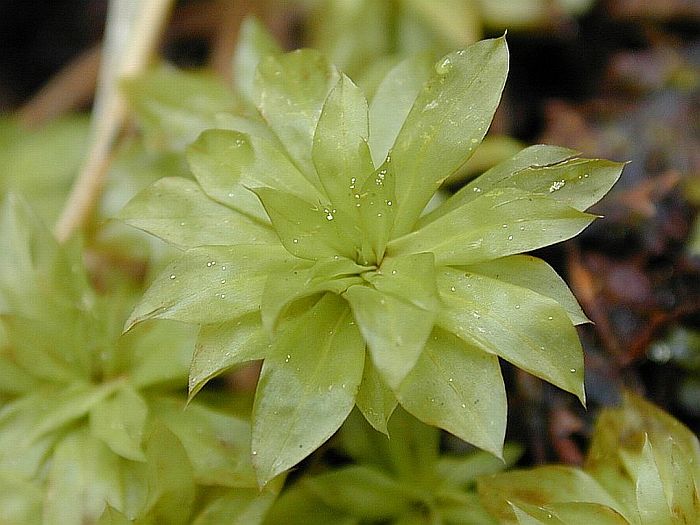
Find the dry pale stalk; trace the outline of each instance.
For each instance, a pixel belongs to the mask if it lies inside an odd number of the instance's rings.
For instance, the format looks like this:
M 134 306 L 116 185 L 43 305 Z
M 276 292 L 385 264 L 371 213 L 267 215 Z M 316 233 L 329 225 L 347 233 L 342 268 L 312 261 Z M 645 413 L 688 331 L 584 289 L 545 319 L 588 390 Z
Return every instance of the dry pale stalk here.
M 92 119 L 91 141 L 86 159 L 55 227 L 56 238 L 61 242 L 66 240 L 87 221 L 97 204 L 104 186 L 112 149 L 123 125 L 126 114 L 126 105 L 118 90 L 117 83 L 120 78 L 135 75 L 144 70 L 159 40 L 172 0 L 112 0 L 108 17 L 105 43 L 103 47 L 101 68 Z

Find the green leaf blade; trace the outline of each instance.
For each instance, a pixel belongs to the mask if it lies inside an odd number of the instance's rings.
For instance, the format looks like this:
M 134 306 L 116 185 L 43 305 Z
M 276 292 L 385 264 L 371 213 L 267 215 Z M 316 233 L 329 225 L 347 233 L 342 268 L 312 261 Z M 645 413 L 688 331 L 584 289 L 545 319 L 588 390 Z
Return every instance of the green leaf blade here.
M 467 265 L 536 249 L 562 241 L 577 235 L 594 220 L 595 216 L 583 213 L 545 197 L 510 188 L 493 190 L 427 224 L 418 230 L 392 241 L 387 248 L 387 255 L 401 255 L 409 253 L 434 252 L 437 264 L 458 265 Z
M 364 181 L 359 192 L 355 194 L 355 206 L 358 211 L 364 237 L 362 247 L 363 257 L 372 263 L 381 261 L 384 255 L 387 244 L 390 238 L 396 214 L 396 199 L 395 194 L 396 178 L 393 166 L 385 162 L 371 175 Z M 367 253 L 368 248 L 371 252 Z
M 407 256 L 394 258 L 385 257 L 378 271 L 365 278 L 380 292 L 390 294 L 403 299 L 424 310 L 436 312 L 439 308 L 440 304 L 436 282 L 436 273 L 434 257 L 432 253 L 420 253 Z
M 548 504 L 566 503 L 579 501 L 593 503 L 610 508 L 620 513 L 620 505 L 591 476 L 576 468 L 561 466 L 546 466 L 528 470 L 507 472 L 479 479 L 477 483 L 480 499 L 493 516 L 508 523 L 513 517 L 511 502 L 519 506 L 524 505 L 540 506 L 544 501 Z
M 523 369 L 575 395 L 584 403 L 585 397 L 583 386 L 583 354 L 577 334 L 564 309 L 553 300 L 526 289 L 476 274 L 446 268 L 438 274 L 438 286 L 446 308 L 442 310 L 437 324 L 468 342 L 487 352 L 497 355 Z
M 121 337 L 118 351 L 130 356 L 128 367 L 130 376 L 129 383 L 138 390 L 150 387 L 176 384 L 180 385 L 186 379 L 188 367 L 192 357 L 192 349 L 195 345 L 197 328 L 184 323 L 164 321 L 160 320 L 152 323 L 146 322 Z
M 669 507 L 660 472 L 654 457 L 653 448 L 645 434 L 644 444 L 639 459 L 635 491 L 640 520 L 646 525 L 662 525 L 671 522 L 673 518 Z
M 336 208 L 343 211 L 343 215 L 349 219 L 345 229 L 351 231 L 356 228 L 358 213 L 356 205 L 355 190 L 374 169 L 367 142 L 369 134 L 368 107 L 363 93 L 347 76 L 343 75 L 325 101 L 314 135 L 312 155 L 315 167 L 327 196 Z
M 620 177 L 625 164 L 606 160 L 596 159 L 575 158 L 551 165 L 525 168 L 513 174 L 508 181 L 501 184 L 538 194 L 548 195 L 555 200 L 580 211 L 585 210 L 600 200 L 612 187 Z
M 398 403 L 395 395 L 382 378 L 376 367 L 371 360 L 366 360 L 362 380 L 359 387 L 356 400 L 356 404 L 361 413 L 374 429 L 388 436 L 388 422 Z
M 385 520 L 400 516 L 410 508 L 411 499 L 396 481 L 382 472 L 372 467 L 360 465 L 353 465 L 315 476 L 309 477 L 302 482 L 307 489 L 328 506 L 363 520 Z
M 399 401 L 406 410 L 425 423 L 442 428 L 462 439 L 498 457 L 502 455 L 507 415 L 506 397 L 497 357 L 465 343 L 452 334 L 436 328 L 427 342 L 422 354 L 397 393 Z
M 231 130 L 214 129 L 205 131 L 187 148 L 187 159 L 192 172 L 206 194 L 220 203 L 267 223 L 269 219 L 255 194 L 249 190 L 252 188 L 270 188 L 308 199 L 322 199 L 321 193 L 310 183 L 277 145 L 262 137 Z
M 354 404 L 356 393 L 361 380 L 364 361 L 364 343 L 350 315 L 346 303 L 336 295 L 326 294 L 313 308 L 296 320 L 287 324 L 288 328 L 278 336 L 264 362 L 253 410 L 253 462 L 261 486 L 311 453 L 334 433 L 346 418 Z
M 556 301 L 566 310 L 570 320 L 575 325 L 590 322 L 581 309 L 576 299 L 564 281 L 544 260 L 528 255 L 514 255 L 466 266 L 465 270 L 525 288 Z
M 212 379 L 231 368 L 250 361 L 262 359 L 268 354 L 269 339 L 260 321 L 260 316 L 256 311 L 236 319 L 227 322 L 205 325 L 200 329 L 190 367 L 188 385 L 188 396 L 190 400 Z
M 182 150 L 197 137 L 201 131 L 215 126 L 217 113 L 230 112 L 236 109 L 237 103 L 236 98 L 230 88 L 213 76 L 205 74 L 186 72 L 164 67 L 158 67 L 138 77 L 122 81 L 122 88 L 128 102 L 132 107 L 150 142 L 162 147 L 164 145 L 175 150 Z
M 291 253 L 303 259 L 316 260 L 320 258 L 328 258 L 338 255 L 354 259 L 357 252 L 357 248 L 352 237 L 348 235 L 342 224 L 346 219 L 342 218 L 343 210 L 337 210 L 330 205 L 324 205 L 319 202 L 312 203 L 307 200 L 269 188 L 254 188 L 255 193 L 261 201 L 284 247 Z
M 312 158 L 313 137 L 323 106 L 328 94 L 338 81 L 339 75 L 336 69 L 319 52 L 308 49 L 304 49 L 279 56 L 268 56 L 259 63 L 255 80 L 257 94 L 256 104 L 263 117 L 275 133 L 305 177 L 319 190 L 322 186 L 313 165 Z
M 92 435 L 102 440 L 115 454 L 134 461 L 145 461 L 145 456 L 142 450 L 141 446 L 148 410 L 148 406 L 142 397 L 134 390 L 126 386 L 119 390 L 111 397 L 103 400 L 92 408 L 90 412 L 90 427 Z
M 352 260 L 342 257 L 335 256 L 331 258 L 319 260 L 311 267 L 302 264 L 287 272 L 270 275 L 265 285 L 263 296 L 261 313 L 263 325 L 269 333 L 273 333 L 280 319 L 291 304 L 300 299 L 325 292 L 331 292 L 337 294 L 343 293 L 350 285 L 363 283 L 358 274 L 367 269 L 358 265 Z
M 152 234 L 182 249 L 208 245 L 266 244 L 274 244 L 278 242 L 276 234 L 266 225 L 234 211 L 210 199 L 194 181 L 178 178 L 163 178 L 134 197 L 118 214 L 118 218 L 127 224 Z
M 254 78 L 257 67 L 261 60 L 270 55 L 278 55 L 283 52 L 272 36 L 255 17 L 246 17 L 241 24 L 239 40 L 235 50 L 233 62 L 234 83 L 239 93 L 252 104 L 255 98 Z
M 54 453 L 48 477 L 48 485 L 44 502 L 43 523 L 53 524 L 78 525 L 96 521 L 103 513 L 106 503 L 119 508 L 123 506 L 121 480 L 119 474 L 118 456 L 114 455 L 100 440 L 91 436 L 84 430 L 71 433 L 58 444 Z
M 250 459 L 250 438 L 251 430 L 249 422 L 226 413 L 195 402 L 185 406 L 182 400 L 162 397 L 151 404 L 153 412 L 177 438 L 186 452 L 192 467 L 193 476 L 197 484 L 214 487 L 257 488 L 255 475 Z
M 369 348 L 372 359 L 385 382 L 395 391 L 416 363 L 433 326 L 437 314 L 423 309 L 392 295 L 381 292 L 368 286 L 359 285 L 350 287 L 343 295 L 349 302 L 361 333 Z
M 375 165 L 379 166 L 384 162 L 394 142 L 422 87 L 434 72 L 432 58 L 427 54 L 421 54 L 404 60 L 390 70 L 379 85 L 369 107 L 370 127 L 369 143 Z
M 171 319 L 185 322 L 207 324 L 228 321 L 259 309 L 265 281 L 269 273 L 281 271 L 295 264 L 294 258 L 280 246 L 244 245 L 235 247 L 221 246 L 212 246 L 190 249 L 179 259 L 170 264 L 154 281 L 138 303 L 125 325 L 126 329 L 147 319 Z
M 435 67 L 436 74 L 427 82 L 418 96 L 397 137 L 390 154 L 397 173 L 402 175 L 397 179 L 396 198 L 398 206 L 394 237 L 404 235 L 410 231 L 430 198 L 442 182 L 465 162 L 486 133 L 500 98 L 508 70 L 508 52 L 504 38 L 480 41 L 466 49 L 446 56 Z
M 520 151 L 512 157 L 497 164 L 467 184 L 453 195 L 438 208 L 420 218 L 418 224 L 418 228 L 422 226 L 476 198 L 481 194 L 489 191 L 497 186 L 508 187 L 509 178 L 514 174 L 522 170 L 547 166 L 563 162 L 577 156 L 579 152 L 566 148 L 547 145 L 533 145 Z

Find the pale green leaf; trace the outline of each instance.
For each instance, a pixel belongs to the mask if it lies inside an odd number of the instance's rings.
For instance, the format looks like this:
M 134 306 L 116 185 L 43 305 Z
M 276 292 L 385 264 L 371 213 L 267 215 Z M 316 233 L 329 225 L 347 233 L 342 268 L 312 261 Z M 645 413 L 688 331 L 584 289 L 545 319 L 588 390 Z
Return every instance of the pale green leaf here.
M 635 483 L 628 474 L 619 455 L 621 434 L 628 435 L 631 429 L 625 415 L 627 411 L 608 408 L 601 412 L 598 416 L 584 465 L 585 471 L 595 478 L 613 497 L 628 509 L 624 516 L 628 517 L 636 515 Z
M 125 354 L 130 353 L 132 357 L 129 364 L 130 384 L 135 388 L 139 389 L 162 384 L 173 384 L 179 387 L 187 376 L 188 367 L 191 360 L 196 338 L 196 327 L 183 323 L 159 320 L 143 323 L 120 338 L 118 352 Z
M 419 94 L 400 131 L 391 152 L 392 163 L 397 174 L 396 198 L 398 208 L 394 236 L 400 236 L 410 231 L 427 203 L 442 182 L 465 162 L 485 135 L 499 101 L 508 70 L 508 52 L 504 38 L 481 41 L 463 50 L 448 54 L 436 64 L 434 76 L 426 83 Z
M 94 522 L 104 513 L 106 503 L 119 508 L 122 504 L 122 489 L 119 471 L 119 458 L 115 455 L 98 439 L 91 436 L 85 431 L 78 431 L 70 434 L 57 446 L 53 454 L 48 479 L 43 516 L 43 523 L 47 525 L 81 525 Z
M 495 165 L 478 177 L 474 179 L 447 200 L 443 205 L 419 219 L 418 227 L 421 227 L 450 211 L 457 208 L 487 192 L 497 186 L 508 187 L 509 179 L 516 173 L 531 167 L 543 167 L 566 161 L 577 156 L 578 152 L 562 147 L 546 145 L 534 145 L 521 150 L 512 157 Z
M 341 512 L 326 505 L 312 494 L 303 483 L 296 483 L 282 493 L 270 510 L 263 522 L 266 525 L 330 525 L 360 525 L 360 520 Z
M 225 205 L 265 222 L 269 221 L 266 213 L 251 188 L 270 188 L 315 201 L 323 199 L 322 194 L 310 183 L 304 177 L 294 165 L 279 146 L 260 136 L 228 130 L 214 129 L 203 132 L 196 141 L 188 147 L 187 158 L 192 172 L 204 191 L 212 198 Z
M 675 516 L 681 520 L 689 523 L 700 520 L 700 499 L 699 497 L 700 487 L 696 487 L 692 466 L 697 462 L 697 458 L 693 458 L 690 462 L 688 456 L 684 455 L 681 448 L 673 441 L 669 457 L 671 467 L 670 478 L 666 477 L 662 475 L 662 481 L 664 482 L 666 493 L 670 493 L 672 497 L 671 506 Z
M 56 319 L 56 311 L 64 311 L 70 315 L 81 302 L 91 298 L 81 259 L 82 255 L 77 242 L 69 242 L 60 247 L 47 227 L 40 220 L 26 201 L 16 195 L 10 194 L 4 200 L 0 209 L 0 312 L 45 320 L 47 312 Z
M 363 373 L 362 381 L 359 387 L 356 400 L 356 405 L 366 419 L 372 426 L 376 430 L 388 436 L 388 429 L 387 424 L 398 402 L 395 395 L 382 379 L 380 374 L 371 360 L 366 360 Z
M 277 243 L 277 236 L 269 226 L 230 209 L 210 199 L 195 182 L 182 178 L 163 178 L 141 192 L 135 197 L 119 212 L 118 216 L 123 222 L 152 234 L 182 249 L 206 245 L 271 244 Z
M 50 224 L 57 219 L 75 177 L 83 161 L 90 127 L 87 115 L 75 112 L 62 116 L 55 116 L 37 126 L 26 127 L 17 116 L 7 112 L 0 119 L 0 171 L 0 195 L 4 196 L 13 193 L 23 195 L 29 200 L 39 216 Z
M 381 165 L 386 158 L 420 90 L 433 73 L 433 59 L 427 54 L 420 54 L 402 61 L 390 70 L 379 85 L 369 106 L 370 124 L 370 130 L 369 143 L 375 165 Z
M 195 479 L 199 484 L 232 487 L 257 488 L 256 478 L 250 459 L 250 424 L 246 421 L 217 410 L 212 409 L 194 402 L 185 407 L 183 402 L 173 399 L 162 398 L 153 403 L 153 412 L 178 439 L 184 448 L 191 463 Z
M 506 27 L 510 30 L 532 32 L 543 31 L 547 27 L 551 27 L 553 14 L 552 9 L 556 8 L 560 14 L 568 19 L 578 18 L 586 13 L 595 4 L 594 0 L 559 0 L 554 4 L 549 3 L 549 0 L 504 0 L 497 2 L 486 0 L 477 0 L 484 25 L 489 28 L 501 30 Z
M 362 185 L 359 192 L 355 194 L 356 207 L 359 211 L 360 222 L 364 233 L 362 252 L 363 257 L 373 263 L 382 260 L 388 242 L 390 238 L 395 216 L 396 206 L 395 190 L 396 178 L 393 167 L 389 164 L 385 163 L 366 179 Z M 367 252 L 371 249 L 371 253 Z
M 189 399 L 191 399 L 205 386 L 208 381 L 235 366 L 249 361 L 263 359 L 267 354 L 269 343 L 269 339 L 261 324 L 260 316 L 256 311 L 236 319 L 221 323 L 204 325 L 200 330 L 190 368 L 189 377 Z
M 146 490 L 147 500 L 141 514 L 151 519 L 153 523 L 166 523 L 174 525 L 183 525 L 188 522 L 195 495 L 195 487 L 193 477 L 193 470 L 185 449 L 176 436 L 166 427 L 161 423 L 156 423 L 145 441 L 146 469 L 146 475 L 147 485 Z
M 139 322 L 155 318 L 176 320 L 195 323 L 214 323 L 228 321 L 259 309 L 264 285 L 268 274 L 284 270 L 294 264 L 293 257 L 280 246 L 244 245 L 240 246 L 210 246 L 190 249 L 180 258 L 169 265 L 154 281 L 138 303 L 125 325 L 127 329 Z
M 70 353 L 74 346 L 74 335 L 66 330 L 73 328 L 74 317 L 67 319 L 59 314 L 56 318 L 32 319 L 16 316 L 2 316 L 2 322 L 10 344 L 14 360 L 21 370 L 29 371 L 34 377 L 44 381 L 69 383 L 83 379 L 80 368 L 76 366 L 75 359 Z
M 380 450 L 375 449 L 374 454 L 386 455 L 390 462 L 390 470 L 396 473 L 396 477 L 414 486 L 414 480 L 432 480 L 435 464 L 439 456 L 440 440 L 440 431 L 436 428 L 422 422 L 401 408 L 396 408 L 389 422 L 389 439 L 382 435 L 378 435 L 379 441 L 383 446 Z
M 122 513 L 112 507 L 108 505 L 96 525 L 130 525 L 134 522 L 128 518 Z
M 339 73 L 320 52 L 308 49 L 303 49 L 279 56 L 268 56 L 259 63 L 255 80 L 256 104 L 263 117 L 276 134 L 296 164 L 309 181 L 320 189 L 321 185 L 311 160 L 313 137 L 323 106 L 328 94 L 338 81 Z
M 98 385 L 92 385 L 81 383 L 75 383 L 57 392 L 47 399 L 47 391 L 40 391 L 29 397 L 19 399 L 19 406 L 26 404 L 34 410 L 32 417 L 36 418 L 36 424 L 31 430 L 18 437 L 21 439 L 20 443 L 28 445 L 41 438 L 45 435 L 87 415 L 92 408 L 120 387 L 120 380 Z M 6 424 L 6 416 L 11 416 L 12 412 L 4 410 L 0 413 L 0 424 Z M 35 405 L 38 400 L 39 406 Z
M 31 202 L 36 213 L 49 224 L 53 223 L 60 213 L 73 181 L 84 159 L 87 140 L 89 133 L 89 120 L 85 114 L 73 113 L 62 116 L 55 116 L 39 126 L 25 126 L 17 116 L 7 112 L 0 120 L 0 195 L 4 196 L 12 193 L 22 195 Z
M 0 392 L 5 395 L 11 395 L 11 396 L 29 393 L 39 387 L 41 381 L 28 371 L 22 368 L 10 360 L 9 356 L 2 355 L 0 358 Z M 0 341 L 0 347 L 8 348 L 9 346 Z M 0 332 L 2 329 L 2 325 L 0 325 Z
M 446 502 L 440 504 L 437 512 L 445 524 L 450 525 L 497 525 L 496 521 L 483 507 L 480 503 L 476 494 L 472 493 L 463 493 L 461 499 L 466 501 L 458 503 Z
M 9 402 L 4 403 L 0 412 L 0 471 L 7 475 L 14 476 L 18 479 L 30 479 L 34 477 L 42 466 L 60 437 L 60 433 L 49 433 L 38 439 L 27 439 L 35 428 L 54 407 L 52 400 L 57 394 L 56 388 L 39 388 L 36 393 L 21 397 Z
M 365 350 L 364 343 L 344 301 L 334 294 L 326 294 L 311 310 L 290 323 L 277 337 L 264 363 L 257 389 L 253 412 L 253 463 L 256 468 L 259 483 L 263 485 L 280 473 L 298 463 L 322 444 L 338 429 L 353 407 L 358 387 L 361 381 Z
M 482 451 L 477 451 L 461 456 L 442 455 L 438 460 L 435 467 L 441 479 L 448 485 L 464 488 L 472 486 L 478 477 L 494 474 L 514 465 L 522 454 L 523 450 L 521 446 L 511 443 L 506 443 L 503 448 L 503 459 L 496 458 L 492 454 Z
M 240 29 L 240 34 L 233 58 L 233 66 L 234 84 L 240 94 L 252 103 L 255 99 L 254 78 L 257 67 L 260 61 L 268 55 L 277 55 L 281 53 L 281 49 L 272 36 L 260 22 L 255 17 L 248 17 L 243 20 Z
M 650 442 L 655 449 L 666 449 L 670 454 L 672 446 L 668 436 L 673 437 L 673 442 L 679 447 L 684 457 L 693 460 L 689 465 L 695 479 L 700 479 L 700 443 L 697 436 L 682 423 L 675 418 L 641 397 L 626 393 L 625 398 L 623 422 L 627 428 L 646 433 Z
M 428 2 L 424 0 L 405 0 L 407 11 L 414 15 L 426 29 L 430 31 L 430 35 L 435 35 L 435 39 L 440 39 L 442 45 L 446 47 L 454 47 L 469 44 L 479 39 L 482 32 L 479 7 L 474 2 L 461 0 L 444 0 L 438 3 Z
M 453 186 L 463 187 L 467 182 L 472 180 L 481 175 L 488 170 L 522 151 L 524 146 L 522 142 L 510 136 L 496 133 L 493 133 L 486 136 L 474 153 L 463 166 L 447 179 L 443 182 L 443 187 L 448 186 Z M 428 212 L 427 207 L 423 214 L 419 220 L 419 226 Z
M 151 143 L 177 150 L 181 150 L 195 139 L 202 131 L 215 126 L 215 117 L 216 113 L 233 111 L 237 105 L 233 91 L 220 80 L 211 75 L 201 73 L 187 72 L 161 66 L 136 78 L 127 79 L 122 82 L 123 91 Z
M 330 507 L 365 520 L 386 520 L 400 515 L 410 509 L 411 503 L 410 495 L 393 479 L 382 472 L 372 467 L 359 465 L 354 465 L 335 470 L 316 476 L 306 477 L 301 483 L 320 500 Z
M 307 263 L 303 263 L 289 271 L 270 275 L 264 287 L 261 313 L 263 325 L 269 333 L 273 333 L 280 318 L 288 307 L 296 300 L 324 292 L 329 292 L 340 294 L 353 284 L 362 284 L 362 278 L 357 275 L 367 268 L 358 265 L 350 259 L 336 256 L 331 258 L 317 261 L 311 268 Z
M 313 8 L 305 19 L 304 30 L 309 32 L 310 40 L 315 48 L 323 50 L 341 69 L 353 78 L 361 78 L 372 64 L 385 59 L 392 50 L 392 45 L 395 39 L 387 24 L 395 6 L 384 2 L 362 0 L 350 2 L 341 1 L 305 2 Z
M 261 525 L 268 511 L 275 501 L 276 494 L 268 490 L 260 491 L 256 488 L 252 489 L 239 489 L 231 491 L 215 499 L 202 510 L 193 521 L 192 525 L 220 525 L 224 524 L 231 525 Z
M 0 516 L 4 523 L 10 524 L 33 525 L 41 525 L 42 503 L 44 492 L 40 484 L 36 484 L 16 477 L 10 474 L 2 473 L 0 477 Z
M 548 195 L 559 202 L 578 210 L 583 211 L 600 200 L 611 188 L 620 177 L 624 164 L 605 160 L 576 158 L 552 165 L 526 168 L 514 173 L 510 178 L 501 182 L 499 186 L 515 187 L 532 193 Z
M 568 503 L 558 503 L 545 506 L 543 508 L 547 513 L 556 516 L 564 525 L 569 524 L 621 525 L 629 525 L 629 522 L 620 514 L 614 510 L 601 504 L 584 502 L 570 502 Z M 544 522 L 550 524 L 550 520 Z
M 516 504 L 509 502 L 518 525 L 546 525 L 551 522 L 555 525 L 564 525 L 558 518 L 554 517 L 551 513 L 547 513 L 540 508 L 520 503 L 521 506 L 525 508 L 529 508 L 529 512 L 524 510 Z M 540 516 L 547 521 L 543 521 L 535 516 Z
M 501 458 L 507 417 L 507 402 L 499 365 L 498 358 L 460 340 L 454 335 L 436 328 L 429 338 L 415 366 L 405 379 L 397 393 L 398 400 L 406 410 L 425 423 L 442 428 L 464 440 Z
M 217 124 L 215 130 L 229 130 L 238 132 L 246 136 L 257 137 L 262 139 L 275 146 L 275 151 L 284 151 L 284 147 L 276 136 L 259 114 L 255 114 L 244 116 L 238 114 L 224 113 L 216 115 Z M 213 130 L 206 130 L 211 132 Z
M 466 266 L 465 270 L 528 289 L 546 297 L 553 299 L 565 309 L 571 321 L 575 325 L 589 322 L 574 296 L 564 281 L 544 260 L 528 255 L 515 255 Z
M 441 311 L 438 321 L 439 325 L 486 352 L 497 355 L 523 369 L 577 396 L 583 402 L 585 398 L 583 387 L 583 354 L 577 334 L 564 309 L 554 300 L 526 289 L 480 275 L 445 267 L 438 275 L 438 285 L 445 308 Z
M 649 522 L 674 519 L 680 522 L 693 523 L 700 515 L 696 483 L 698 468 L 698 438 L 679 421 L 643 399 L 628 393 L 622 408 L 605 410 L 599 417 L 586 461 L 585 467 L 603 486 L 629 509 L 627 516 L 639 519 L 643 515 Z
M 644 443 L 638 462 L 638 467 L 636 478 L 636 494 L 637 506 L 641 522 L 645 525 L 666 525 L 672 521 L 672 517 L 658 467 L 654 458 L 654 451 L 646 435 Z
M 584 213 L 564 205 L 544 196 L 530 194 L 517 189 L 506 188 L 493 190 L 427 224 L 420 229 L 391 242 L 386 250 L 389 256 L 423 252 L 434 252 L 437 264 L 466 265 L 541 248 L 571 238 L 579 233 L 594 220 L 595 216 Z
M 378 272 L 368 274 L 367 279 L 378 291 L 396 296 L 405 300 L 424 310 L 437 311 L 440 305 L 435 278 L 435 267 L 433 253 L 419 253 L 407 256 L 394 258 L 385 257 Z
M 355 196 L 359 194 L 357 189 L 374 169 L 367 142 L 369 134 L 368 111 L 367 102 L 361 90 L 346 76 L 342 75 L 337 84 L 327 97 L 315 131 L 312 153 L 314 165 L 326 194 L 335 208 L 343 212 L 338 215 L 337 220 L 345 220 L 343 227 L 358 244 L 361 233 L 357 226 L 359 214 L 356 205 L 358 200 Z
M 541 505 L 542 501 L 548 504 L 566 503 L 579 501 L 598 504 L 612 509 L 619 513 L 623 509 L 591 476 L 578 469 L 564 466 L 545 466 L 529 470 L 513 471 L 480 478 L 477 483 L 479 494 L 482 502 L 495 517 L 502 520 L 512 519 L 512 513 L 509 502 L 517 504 Z
M 300 258 L 314 260 L 341 255 L 350 259 L 355 259 L 358 250 L 352 234 L 348 235 L 342 224 L 348 220 L 342 217 L 344 211 L 335 209 L 330 204 L 324 205 L 318 202 L 313 203 L 290 194 L 269 188 L 254 188 L 255 193 L 260 199 L 284 247 L 291 253 Z
M 425 310 L 391 294 L 381 292 L 368 286 L 356 285 L 349 287 L 343 295 L 349 302 L 361 333 L 368 346 L 372 360 L 380 373 L 382 378 L 395 392 L 416 363 L 431 331 L 437 314 L 433 311 Z
M 342 451 L 356 463 L 375 466 L 380 470 L 393 471 L 392 462 L 388 450 L 389 446 L 393 441 L 393 436 L 388 435 L 388 424 L 386 433 L 381 433 L 371 426 L 359 410 L 353 410 L 338 432 L 338 443 Z M 371 360 L 366 358 L 366 362 L 371 364 Z
M 668 505 L 678 518 L 691 522 L 700 514 L 697 490 L 692 479 L 698 479 L 698 459 L 700 455 L 697 437 L 679 421 L 643 399 L 628 393 L 622 408 L 606 410 L 599 416 L 585 465 L 586 470 L 630 509 L 638 508 L 636 495 L 641 465 L 646 461 L 643 456 L 643 444 L 647 438 L 654 455 L 653 461 L 664 491 L 668 496 Z M 652 469 L 653 465 L 648 464 L 646 469 Z
M 111 397 L 104 399 L 90 410 L 90 430 L 92 435 L 102 440 L 114 453 L 131 460 L 138 461 L 145 461 L 145 457 L 141 448 L 144 427 L 148 413 L 148 406 L 142 397 L 130 387 L 124 386 Z

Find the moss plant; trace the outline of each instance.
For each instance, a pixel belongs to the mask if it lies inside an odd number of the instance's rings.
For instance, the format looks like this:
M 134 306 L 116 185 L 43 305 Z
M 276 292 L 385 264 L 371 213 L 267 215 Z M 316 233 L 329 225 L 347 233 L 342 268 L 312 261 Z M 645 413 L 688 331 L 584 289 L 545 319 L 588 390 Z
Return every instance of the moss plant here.
M 587 321 L 565 284 L 544 261 L 521 253 L 574 237 L 597 217 L 583 211 L 602 197 L 617 179 L 623 166 L 609 161 L 579 158 L 575 152 L 558 147 L 534 146 L 495 166 L 436 208 L 428 204 L 440 185 L 469 158 L 487 133 L 508 73 L 508 53 L 505 38 L 482 41 L 447 55 L 431 66 L 422 58 L 408 59 L 389 71 L 369 102 L 358 87 L 317 52 L 306 49 L 283 55 L 266 44 L 258 53 L 250 43 L 250 57 L 260 56 L 253 82 L 244 86 L 252 105 L 246 117 L 224 120 L 230 129 L 205 130 L 186 152 L 194 179 L 163 178 L 133 199 L 120 213 L 122 220 L 179 246 L 184 252 L 152 284 L 131 314 L 126 329 L 152 319 L 172 319 L 201 325 L 190 371 L 190 397 L 194 396 L 210 379 L 231 368 L 253 359 L 264 359 L 253 410 L 252 460 L 261 487 L 309 455 L 338 429 L 355 405 L 375 429 L 387 433 L 387 423 L 397 404 L 422 421 L 444 429 L 500 457 L 506 422 L 506 396 L 498 362 L 501 358 L 584 399 L 582 351 L 573 325 Z

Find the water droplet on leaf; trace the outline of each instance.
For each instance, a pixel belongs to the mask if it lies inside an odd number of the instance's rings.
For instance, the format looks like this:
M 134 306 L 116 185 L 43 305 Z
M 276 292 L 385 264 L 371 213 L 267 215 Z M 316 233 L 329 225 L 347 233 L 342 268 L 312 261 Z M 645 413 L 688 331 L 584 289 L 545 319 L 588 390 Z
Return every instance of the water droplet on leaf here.
M 563 180 L 555 181 L 553 182 L 549 189 L 550 194 L 551 193 L 560 189 L 565 186 L 565 180 L 561 179 Z
M 453 66 L 451 58 L 446 56 L 440 63 L 436 64 L 435 68 L 436 72 L 440 75 L 444 75 L 450 72 Z

